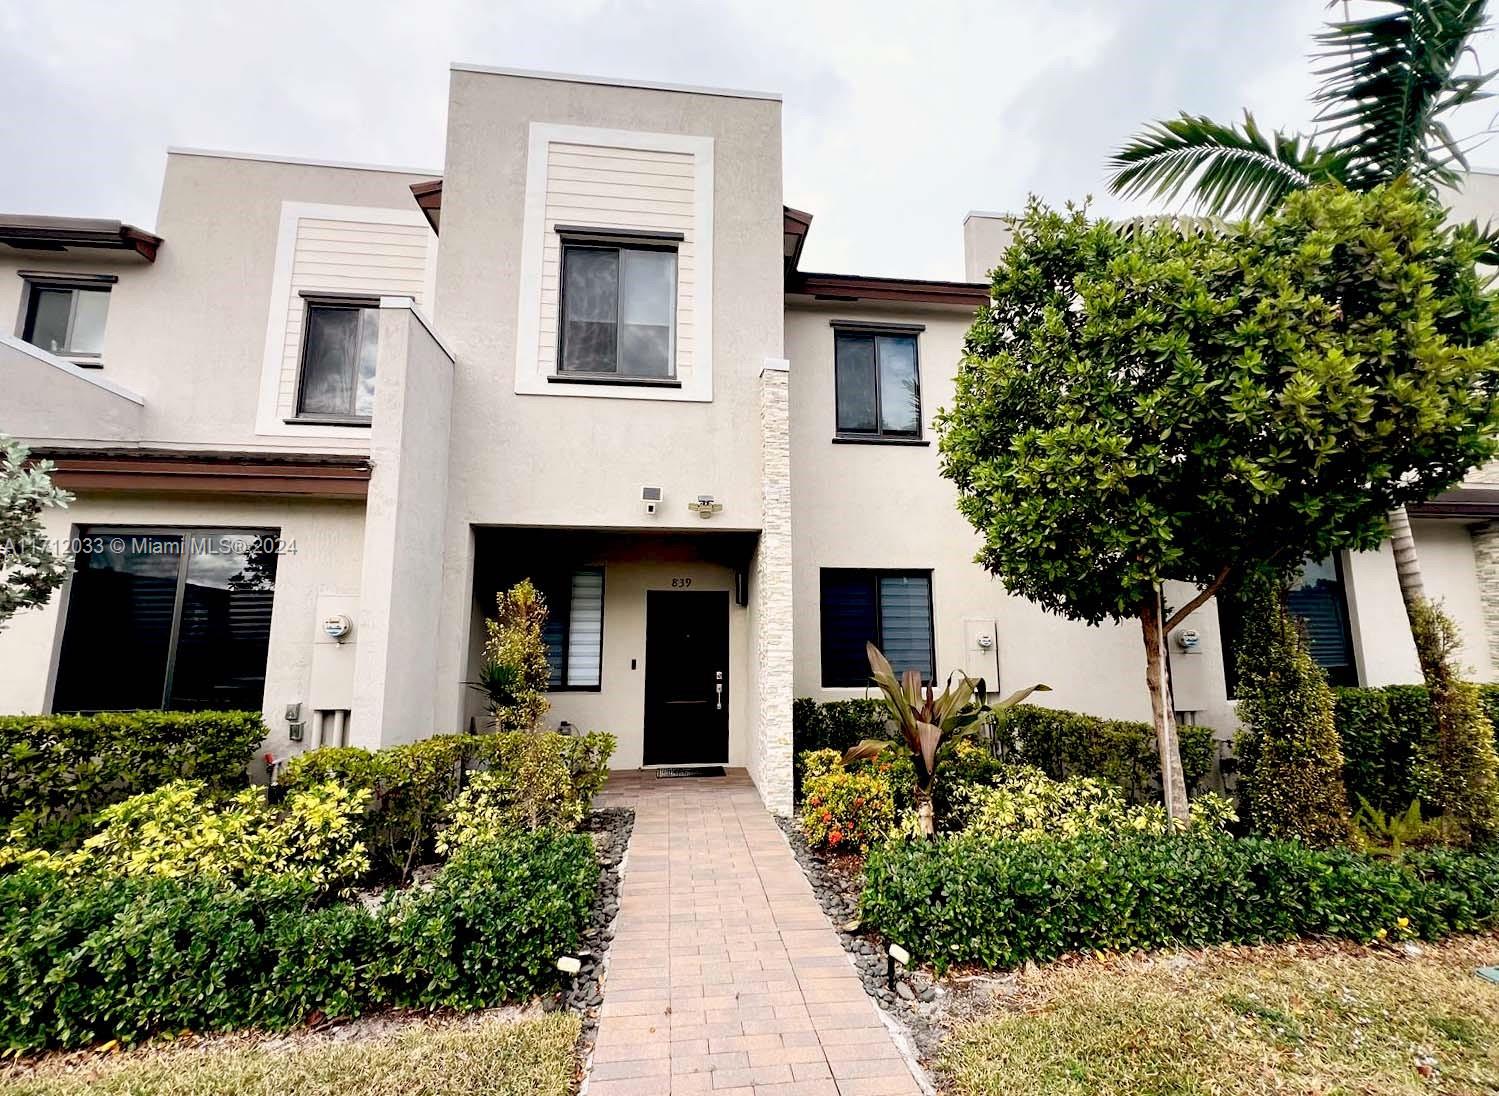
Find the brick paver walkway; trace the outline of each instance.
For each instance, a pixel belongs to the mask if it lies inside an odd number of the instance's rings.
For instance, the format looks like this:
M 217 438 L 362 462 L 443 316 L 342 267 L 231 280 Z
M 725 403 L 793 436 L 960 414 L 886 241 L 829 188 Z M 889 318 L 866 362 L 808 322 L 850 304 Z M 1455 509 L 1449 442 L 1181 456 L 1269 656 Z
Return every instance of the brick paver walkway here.
M 921 1090 L 856 974 L 782 834 L 742 771 L 731 770 L 727 778 L 657 779 L 653 773 L 615 774 L 597 802 L 601 806 L 631 806 L 637 813 L 622 882 L 619 916 L 604 985 L 602 1016 L 587 1087 L 588 1096 L 657 1096 L 661 1094 L 712 1093 L 716 1096 L 917 1096 Z

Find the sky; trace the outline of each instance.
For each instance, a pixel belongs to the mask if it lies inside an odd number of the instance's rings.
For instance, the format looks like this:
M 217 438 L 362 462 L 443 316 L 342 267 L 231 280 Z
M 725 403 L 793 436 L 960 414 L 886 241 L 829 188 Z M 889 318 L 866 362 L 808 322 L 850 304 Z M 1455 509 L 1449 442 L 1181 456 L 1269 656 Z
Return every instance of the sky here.
M 1016 0 L 899 2 L 584 0 L 521 3 L 508 0 L 236 0 L 93 2 L 4 0 L 0 13 L 0 211 L 117 218 L 153 227 L 166 148 L 173 145 L 441 169 L 450 62 L 777 92 L 784 97 L 784 202 L 815 215 L 802 269 L 933 278 L 962 278 L 961 223 L 970 210 L 1015 211 L 1033 194 L 1053 204 L 1093 196 L 1098 212 L 1144 211 L 1107 196 L 1105 162 L 1110 152 L 1145 122 L 1187 110 L 1229 121 L 1247 106 L 1265 127 L 1308 128 L 1311 36 L 1326 14 L 1317 0 Z M 1489 126 L 1493 107 L 1472 106 L 1454 127 L 1461 134 Z M 1499 165 L 1499 144 L 1475 152 L 1474 165 Z M 1490 68 L 1499 49 L 1492 37 L 1479 47 Z

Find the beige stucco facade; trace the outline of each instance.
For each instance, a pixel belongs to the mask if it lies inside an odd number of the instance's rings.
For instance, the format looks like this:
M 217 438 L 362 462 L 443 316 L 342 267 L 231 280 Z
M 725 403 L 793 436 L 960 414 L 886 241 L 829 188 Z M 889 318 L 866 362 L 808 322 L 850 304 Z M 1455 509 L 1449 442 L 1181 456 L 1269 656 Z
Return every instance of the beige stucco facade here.
M 773 810 L 790 809 L 792 697 L 847 698 L 862 688 L 824 684 L 822 578 L 827 569 L 929 574 L 930 639 L 938 678 L 959 669 L 1002 691 L 1044 681 L 1047 704 L 1109 716 L 1147 719 L 1141 638 L 1133 625 L 1088 627 L 1039 611 L 973 563 L 978 544 L 941 473 L 933 416 L 950 399 L 965 332 L 1009 231 L 998 215 L 973 213 L 963 223 L 966 282 L 941 283 L 802 273 L 797 265 L 810 217 L 783 209 L 780 101 L 772 95 L 627 84 L 458 66 L 452 70 L 445 164 L 440 171 L 399 170 L 176 150 L 167 159 L 154 249 L 120 249 L 98 224 L 57 246 L 0 251 L 0 367 L 0 428 L 49 454 L 78 499 L 47 514 L 48 533 L 62 541 L 101 530 L 273 529 L 287 546 L 276 571 L 262 704 L 277 760 L 330 741 L 373 747 L 485 725 L 476 677 L 496 591 L 519 576 L 554 581 L 585 570 L 601 591 L 575 625 L 597 665 L 551 694 L 547 722 L 617 735 L 616 768 L 651 765 L 663 683 L 687 672 L 718 675 L 703 688 L 727 741 L 685 761 L 744 766 Z M 567 245 L 671 252 L 666 376 L 575 377 L 562 368 Z M 1478 470 L 1460 499 L 1415 515 L 1413 526 L 1429 589 L 1457 618 L 1475 678 L 1499 675 L 1499 546 L 1492 470 Z M 888 441 L 836 435 L 835 324 L 914 339 L 920 395 L 919 435 Z M 1349 638 L 1364 685 L 1419 678 L 1388 549 L 1341 560 Z M 304 415 L 312 311 L 318 304 L 367 310 L 374 333 L 369 416 Z M 73 585 L 44 608 L 20 614 L 0 634 L 0 711 L 50 711 Z M 1172 695 L 1184 718 L 1233 731 L 1219 614 L 1211 601 L 1186 621 L 1196 645 L 1171 645 Z M 55 355 L 23 341 L 34 287 L 108 286 L 108 321 L 97 361 Z M 723 635 L 723 666 L 658 643 L 671 596 L 701 593 Z M 1463 199 L 1491 209 L 1482 178 Z M 1184 603 L 1194 591 L 1169 584 L 1167 603 Z

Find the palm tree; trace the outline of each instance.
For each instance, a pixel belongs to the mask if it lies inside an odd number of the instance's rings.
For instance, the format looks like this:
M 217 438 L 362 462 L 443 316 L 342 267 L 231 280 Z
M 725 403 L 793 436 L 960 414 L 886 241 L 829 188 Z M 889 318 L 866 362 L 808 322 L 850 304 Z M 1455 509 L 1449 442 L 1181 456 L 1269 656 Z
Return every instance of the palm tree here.
M 1247 109 L 1241 124 L 1227 124 L 1183 112 L 1178 118 L 1152 123 L 1112 155 L 1110 188 L 1116 195 L 1190 199 L 1205 214 L 1254 216 L 1275 207 L 1292 191 L 1333 182 L 1361 192 L 1404 176 L 1432 194 L 1457 184 L 1468 165 L 1463 143 L 1454 138 L 1445 120 L 1459 107 L 1488 96 L 1483 89 L 1493 73 L 1463 74 L 1457 70 L 1473 52 L 1471 41 L 1486 28 L 1485 0 L 1378 0 L 1387 11 L 1362 19 L 1351 19 L 1344 1 L 1344 17 L 1317 34 L 1315 57 L 1322 83 L 1312 100 L 1319 106 L 1312 135 L 1277 130 L 1267 135 Z M 1391 538 L 1406 614 L 1414 621 L 1415 606 L 1424 599 L 1424 586 L 1404 507 L 1389 513 Z M 1499 259 L 1499 236 L 1485 227 L 1490 259 Z

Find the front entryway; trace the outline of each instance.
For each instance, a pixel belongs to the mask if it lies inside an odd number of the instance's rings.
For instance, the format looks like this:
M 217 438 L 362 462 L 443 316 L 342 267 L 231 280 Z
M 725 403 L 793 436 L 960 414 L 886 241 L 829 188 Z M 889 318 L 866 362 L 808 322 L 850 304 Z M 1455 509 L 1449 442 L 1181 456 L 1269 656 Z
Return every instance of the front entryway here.
M 647 591 L 644 735 L 643 761 L 647 765 L 725 764 L 728 760 L 729 706 L 729 593 L 720 591 L 672 591 Z

